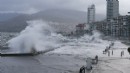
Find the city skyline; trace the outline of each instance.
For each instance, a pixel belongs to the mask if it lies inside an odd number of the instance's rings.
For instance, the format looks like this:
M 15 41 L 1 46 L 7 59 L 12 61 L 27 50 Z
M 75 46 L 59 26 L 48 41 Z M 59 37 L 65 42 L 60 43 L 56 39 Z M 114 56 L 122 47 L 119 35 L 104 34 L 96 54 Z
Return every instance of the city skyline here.
M 89 5 L 94 4 L 96 5 L 96 12 L 97 14 L 101 14 L 106 15 L 106 0 L 99 0 L 101 1 L 97 0 L 37 0 L 37 3 L 36 0 L 0 0 L 0 13 L 8 13 L 12 12 L 25 13 L 33 13 L 37 12 L 41 10 L 51 9 L 55 9 L 59 8 L 64 9 L 69 9 L 83 11 L 87 12 L 87 9 Z M 129 3 L 130 1 L 128 0 L 119 0 L 120 2 L 119 11 L 121 15 L 126 15 L 128 11 L 129 12 L 130 11 L 129 8 L 130 4 Z

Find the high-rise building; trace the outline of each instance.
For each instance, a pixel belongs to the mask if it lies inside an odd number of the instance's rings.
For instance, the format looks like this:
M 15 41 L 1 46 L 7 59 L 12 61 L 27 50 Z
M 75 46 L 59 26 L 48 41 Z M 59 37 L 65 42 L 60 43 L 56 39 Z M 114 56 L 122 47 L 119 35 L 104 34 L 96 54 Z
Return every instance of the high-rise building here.
M 110 20 L 119 16 L 119 1 L 117 0 L 106 0 L 107 2 L 107 21 L 111 21 Z
M 95 5 L 94 4 L 89 7 L 88 8 L 88 17 L 87 15 L 88 23 L 96 22 L 95 21 Z

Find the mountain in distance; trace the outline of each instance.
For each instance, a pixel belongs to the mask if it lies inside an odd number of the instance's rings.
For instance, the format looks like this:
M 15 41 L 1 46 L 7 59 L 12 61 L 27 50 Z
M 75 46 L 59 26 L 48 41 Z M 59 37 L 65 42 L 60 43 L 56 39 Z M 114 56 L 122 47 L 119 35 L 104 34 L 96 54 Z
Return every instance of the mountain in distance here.
M 80 11 L 74 10 L 60 9 L 50 9 L 52 10 L 47 10 L 38 12 L 38 13 L 30 15 L 33 17 L 31 18 L 39 18 L 39 17 L 45 20 L 50 21 L 58 22 L 67 23 L 84 23 L 85 22 L 86 24 L 87 20 L 87 12 Z M 96 16 L 96 20 L 99 21 L 105 19 L 105 16 L 101 14 L 97 14 Z
M 65 23 L 74 23 L 79 22 L 77 23 L 86 22 L 86 19 L 87 17 L 85 12 L 73 10 L 67 10 L 59 9 L 61 10 L 55 9 L 51 9 L 53 10 L 48 10 L 39 12 L 31 16 L 34 18 L 39 18 L 39 17 L 48 21 L 51 21 Z
M 73 24 L 77 25 L 79 23 L 86 23 L 87 21 L 87 13 L 85 12 L 73 10 L 59 9 L 51 9 L 49 10 L 41 11 L 37 13 L 29 15 L 27 14 L 19 14 L 19 15 L 15 17 L 5 21 L 1 21 L 0 24 L 0 31 L 9 32 L 19 32 L 24 29 L 27 25 L 27 21 L 32 20 L 42 19 L 42 20 L 46 21 L 50 21 L 60 23 Z M 105 18 L 103 15 L 101 15 L 97 14 L 98 20 L 100 19 L 101 20 Z
M 11 19 L 20 15 L 20 13 L 0 13 L 0 21 L 6 21 Z

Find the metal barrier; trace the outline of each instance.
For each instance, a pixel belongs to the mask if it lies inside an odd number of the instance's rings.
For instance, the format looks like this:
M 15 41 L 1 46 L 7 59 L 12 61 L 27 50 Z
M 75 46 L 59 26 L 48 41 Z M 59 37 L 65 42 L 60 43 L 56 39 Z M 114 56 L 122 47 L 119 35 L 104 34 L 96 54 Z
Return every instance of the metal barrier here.
M 30 53 L 4 53 L 6 54 L 0 53 L 1 58 L 2 57 L 6 57 L 17 56 L 34 56 L 36 54 Z

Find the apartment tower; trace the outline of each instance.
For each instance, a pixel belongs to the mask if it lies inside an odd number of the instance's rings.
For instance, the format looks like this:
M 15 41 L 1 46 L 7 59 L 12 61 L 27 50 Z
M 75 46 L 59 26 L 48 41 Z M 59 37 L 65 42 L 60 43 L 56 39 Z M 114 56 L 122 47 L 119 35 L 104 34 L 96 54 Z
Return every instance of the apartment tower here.
M 110 20 L 119 16 L 119 1 L 117 0 L 106 0 L 107 2 L 107 16 L 106 14 L 107 18 L 107 21 L 111 21 Z
M 95 5 L 94 4 L 89 7 L 88 8 L 88 16 L 87 14 L 88 23 L 96 22 L 95 21 Z

